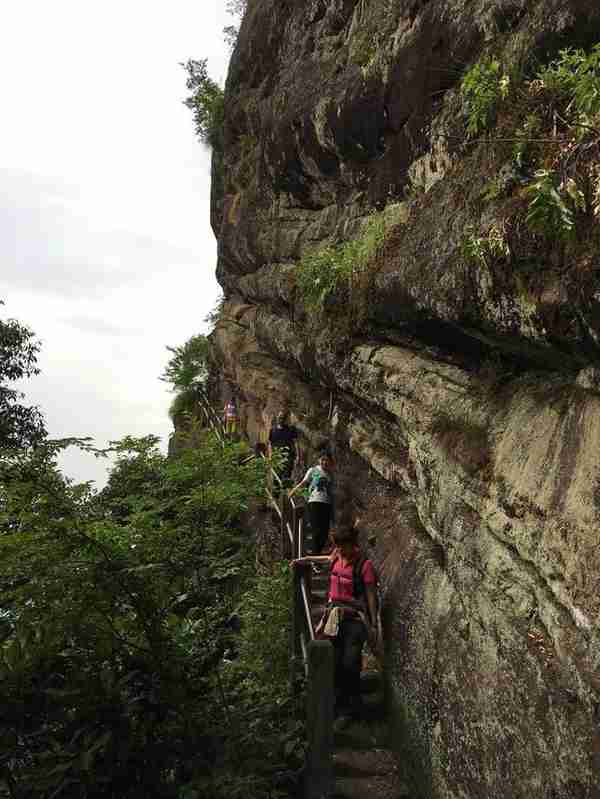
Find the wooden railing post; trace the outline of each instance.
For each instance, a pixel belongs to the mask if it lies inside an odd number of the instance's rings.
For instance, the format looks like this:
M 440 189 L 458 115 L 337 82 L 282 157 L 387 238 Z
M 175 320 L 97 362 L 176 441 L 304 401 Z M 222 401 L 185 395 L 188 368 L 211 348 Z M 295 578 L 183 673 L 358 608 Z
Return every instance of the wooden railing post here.
M 292 558 L 296 558 L 300 557 L 298 546 L 299 538 L 298 532 L 297 517 L 297 511 L 296 507 L 294 503 L 290 502 L 290 508 L 291 512 L 290 517 L 290 525 L 292 532 L 292 538 L 293 542 L 292 547 Z
M 293 694 L 295 689 L 297 662 L 302 659 L 301 637 L 303 628 L 303 608 L 301 582 L 302 578 L 301 569 L 297 567 L 292 569 L 292 577 L 293 581 L 292 590 L 292 599 L 290 633 L 290 683 Z
M 290 553 L 290 544 L 286 524 L 287 526 L 289 499 L 285 490 L 282 487 L 279 497 L 279 504 L 281 512 L 281 536 L 282 554 L 284 559 L 293 558 L 293 551 Z
M 303 557 L 305 553 L 304 530 L 304 509 L 298 506 L 297 511 L 298 535 L 298 557 Z
M 332 644 L 328 641 L 312 641 L 308 647 L 307 731 L 308 735 L 308 747 L 306 763 L 304 787 L 304 799 L 324 799 L 331 795 L 333 787 L 333 768 L 332 763 L 334 704 L 334 654 Z

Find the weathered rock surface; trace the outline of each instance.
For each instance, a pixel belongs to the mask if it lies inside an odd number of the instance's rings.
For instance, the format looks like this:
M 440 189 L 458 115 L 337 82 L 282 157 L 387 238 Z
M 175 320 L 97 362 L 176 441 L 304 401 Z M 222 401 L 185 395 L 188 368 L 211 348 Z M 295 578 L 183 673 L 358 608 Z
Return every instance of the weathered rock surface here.
M 213 221 L 219 240 L 219 277 L 228 298 L 212 339 L 222 378 L 238 387 L 247 432 L 257 440 L 282 402 L 291 404 L 307 461 L 324 438 L 334 445 L 342 500 L 357 516 L 379 565 L 385 590 L 389 698 L 397 725 L 396 744 L 414 796 L 441 799 L 590 799 L 600 796 L 600 553 L 600 475 L 597 452 L 600 439 L 600 290 L 597 257 L 575 271 L 540 245 L 538 273 L 526 274 L 504 264 L 468 266 L 460 254 L 465 231 L 503 218 L 503 201 L 482 206 L 480 199 L 492 168 L 484 145 L 465 146 L 458 87 L 464 68 L 490 49 L 520 64 L 566 45 L 600 41 L 600 6 L 583 0 L 250 0 L 227 83 L 223 194 L 214 198 Z M 364 328 L 343 338 L 335 328 L 335 302 L 315 325 L 304 311 L 295 281 L 295 261 L 311 246 L 350 238 L 371 210 L 402 200 L 408 183 L 420 194 L 408 202 L 409 216 L 391 232 L 378 263 Z

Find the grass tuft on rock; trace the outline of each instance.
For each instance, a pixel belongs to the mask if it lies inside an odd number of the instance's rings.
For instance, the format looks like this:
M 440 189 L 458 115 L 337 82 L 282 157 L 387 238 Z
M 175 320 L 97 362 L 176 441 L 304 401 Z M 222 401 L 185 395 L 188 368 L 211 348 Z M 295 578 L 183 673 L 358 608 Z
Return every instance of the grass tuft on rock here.
M 393 204 L 381 212 L 372 214 L 363 225 L 362 229 L 356 237 L 342 244 L 327 246 L 304 255 L 297 266 L 297 285 L 307 310 L 313 314 L 322 312 L 329 298 L 343 287 L 347 287 L 351 293 L 357 287 L 377 252 L 383 245 L 390 230 L 400 221 L 402 204 Z

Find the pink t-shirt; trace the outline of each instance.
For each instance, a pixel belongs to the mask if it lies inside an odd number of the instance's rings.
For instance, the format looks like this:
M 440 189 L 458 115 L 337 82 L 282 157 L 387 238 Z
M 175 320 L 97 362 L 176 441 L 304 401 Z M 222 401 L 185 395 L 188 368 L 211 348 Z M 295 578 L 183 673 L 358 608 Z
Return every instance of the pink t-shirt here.
M 329 593 L 329 599 L 333 602 L 346 602 L 351 601 L 356 598 L 353 595 L 353 563 L 351 562 L 344 566 L 340 554 L 334 551 L 331 558 L 334 559 L 333 566 L 330 576 Z M 365 560 L 363 564 L 361 574 L 365 585 L 376 585 L 376 575 L 372 564 L 370 560 Z M 358 548 L 355 552 L 355 558 L 359 553 Z

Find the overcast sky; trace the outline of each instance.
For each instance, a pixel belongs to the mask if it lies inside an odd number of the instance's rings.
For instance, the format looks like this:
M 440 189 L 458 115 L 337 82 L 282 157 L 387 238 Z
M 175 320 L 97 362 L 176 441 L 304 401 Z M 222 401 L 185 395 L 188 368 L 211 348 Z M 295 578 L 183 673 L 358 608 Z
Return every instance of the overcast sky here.
M 1 315 L 17 318 L 35 331 L 43 345 L 40 361 L 42 375 L 26 383 L 27 400 L 42 407 L 51 437 L 92 435 L 100 446 L 126 435 L 156 434 L 166 441 L 172 429 L 167 413 L 172 396 L 158 378 L 169 357 L 165 345 L 177 345 L 206 328 L 203 320 L 221 293 L 214 277 L 216 246 L 209 224 L 210 154 L 195 140 L 190 111 L 181 103 L 186 91 L 182 60 L 207 57 L 211 76 L 223 85 L 229 56 L 221 29 L 232 22 L 220 0 L 16 0 L 3 6 L 0 46 L 1 123 L 0 128 L 0 297 L 6 301 Z M 76 451 L 63 457 L 63 470 L 77 480 L 104 482 L 106 465 Z

